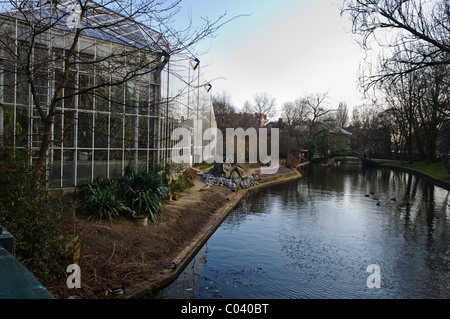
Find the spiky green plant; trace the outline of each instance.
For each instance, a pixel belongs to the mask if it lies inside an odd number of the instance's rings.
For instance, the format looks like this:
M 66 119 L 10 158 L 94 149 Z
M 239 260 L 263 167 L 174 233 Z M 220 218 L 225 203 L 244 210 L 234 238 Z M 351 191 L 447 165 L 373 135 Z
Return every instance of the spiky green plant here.
M 124 176 L 118 181 L 119 191 L 126 205 L 137 213 L 140 214 L 146 214 L 153 223 L 162 214 L 162 200 L 168 197 L 168 189 L 159 176 L 153 173 L 142 170 L 128 168 L 125 172 Z
M 89 183 L 84 184 L 82 191 L 83 197 L 83 210 L 88 214 L 88 219 L 93 220 L 107 219 L 111 220 L 114 218 L 119 216 L 121 211 L 125 204 L 124 200 L 116 195 L 116 188 L 112 182 L 104 183 Z

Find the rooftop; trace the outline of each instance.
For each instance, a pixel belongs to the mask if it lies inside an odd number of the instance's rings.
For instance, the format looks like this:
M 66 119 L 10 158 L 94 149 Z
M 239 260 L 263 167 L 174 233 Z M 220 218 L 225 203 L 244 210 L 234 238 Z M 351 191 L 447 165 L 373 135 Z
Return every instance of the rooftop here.
M 164 36 L 160 33 L 137 21 L 130 17 L 112 10 L 95 2 L 91 2 L 91 4 L 80 24 L 81 33 L 82 35 L 123 45 L 130 46 L 154 52 L 170 52 L 170 45 Z M 0 1 L 0 15 L 8 16 L 19 20 L 28 21 L 28 23 L 36 23 L 36 25 L 51 26 L 57 29 L 65 31 L 74 32 L 76 28 L 73 18 L 80 10 L 78 4 L 73 0 L 64 0 L 58 1 L 55 0 L 51 1 L 21 2 L 17 6 L 11 1 Z M 70 20 L 72 16 L 72 24 Z

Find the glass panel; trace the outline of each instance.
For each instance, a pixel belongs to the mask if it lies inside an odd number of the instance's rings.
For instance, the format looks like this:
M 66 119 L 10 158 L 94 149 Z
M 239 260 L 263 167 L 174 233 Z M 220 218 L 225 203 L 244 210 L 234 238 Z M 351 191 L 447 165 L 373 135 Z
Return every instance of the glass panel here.
M 148 170 L 148 162 L 147 158 L 148 152 L 147 150 L 142 151 L 142 150 L 138 152 L 138 167 L 145 170 Z
M 62 48 L 54 47 L 53 48 L 53 55 L 55 66 L 55 67 L 62 68 L 64 67 L 64 62 L 65 54 Z M 62 43 L 59 45 L 63 45 L 63 43 Z M 61 40 L 60 38 L 59 40 Z
M 96 110 L 99 111 L 109 111 L 109 87 L 101 87 L 95 90 Z M 96 85 L 100 85 L 104 83 L 103 82 L 102 78 L 98 76 L 96 79 L 97 82 Z
M 61 150 L 59 149 L 55 149 L 51 151 L 50 161 L 49 172 L 49 182 L 51 187 L 61 187 Z
M 95 116 L 95 132 L 94 147 L 97 148 L 108 148 L 108 128 L 109 124 L 108 122 L 109 118 L 108 114 L 100 113 L 96 113 Z
M 74 150 L 65 150 L 63 154 L 63 187 L 70 187 L 75 185 L 74 176 L 75 176 L 74 171 L 75 173 L 74 158 Z
M 110 178 L 122 176 L 122 151 L 111 151 L 110 154 L 109 170 L 109 174 Z
M 23 108 L 22 107 L 16 109 L 16 125 L 15 123 L 16 129 L 16 146 L 19 147 L 27 147 L 28 145 L 28 136 L 29 132 L 28 121 L 28 110 L 27 108 Z M 41 122 L 40 118 L 34 120 L 37 121 Z
M 0 133 L 0 135 L 2 135 L 4 143 L 7 143 L 5 144 L 11 146 L 13 145 L 14 135 L 14 109 L 12 106 L 8 106 L 4 105 L 5 106 L 0 107 L 0 112 L 2 112 L 2 115 L 0 116 L 0 120 L 2 119 L 3 120 L 2 127 L 1 124 L 2 130 Z
M 93 115 L 94 114 L 90 113 L 79 112 L 78 115 L 78 147 L 81 148 L 90 148 L 92 147 L 93 125 Z
M 125 150 L 124 153 L 124 162 L 125 166 L 127 165 L 131 165 L 134 167 L 136 167 L 137 163 L 137 150 Z
M 85 182 L 91 180 L 92 172 L 92 151 L 86 150 L 78 150 L 77 172 L 77 185 L 81 185 Z
M 93 108 L 93 104 L 94 96 L 93 92 L 87 92 L 78 95 L 79 99 L 79 103 L 78 108 L 81 109 L 88 110 L 92 110 Z M 79 90 L 82 91 L 82 90 L 91 88 L 94 84 L 94 80 L 93 76 L 84 74 L 80 74 L 79 77 Z
M 75 113 L 76 112 L 72 111 L 65 110 L 64 115 L 63 137 L 63 143 L 64 147 L 74 147 L 75 129 L 75 121 L 74 117 Z
M 157 162 L 157 151 L 155 150 L 150 150 L 149 153 L 149 158 L 148 163 L 149 161 L 149 166 L 152 165 L 156 164 Z
M 110 147 L 113 148 L 122 148 L 123 146 L 123 140 L 122 136 L 123 132 L 123 117 L 121 116 L 114 115 L 112 114 L 110 118 Z
M 136 114 L 137 110 L 136 109 L 139 105 L 138 100 L 139 102 L 139 90 L 137 86 L 138 85 L 128 84 L 126 88 L 126 94 L 125 98 L 126 108 L 126 113 L 129 114 Z
M 61 147 L 62 145 L 61 146 L 63 139 L 63 135 L 62 114 L 56 114 L 54 119 L 53 132 L 53 147 Z
M 137 117 L 135 116 L 128 116 L 128 114 L 125 118 L 125 138 L 124 142 L 125 144 L 125 148 L 131 148 L 136 149 L 138 145 L 138 128 Z
M 121 84 L 119 85 L 115 85 L 111 87 L 111 112 L 117 113 L 119 114 L 123 113 L 124 97 L 123 85 Z
M 95 151 L 94 162 L 94 178 L 98 177 L 99 176 L 107 177 L 108 156 L 108 152 L 106 150 L 104 151 Z
M 75 104 L 74 102 L 75 100 L 75 90 L 77 86 L 77 81 L 76 72 L 72 71 L 69 74 L 69 81 L 65 87 L 64 88 L 64 108 L 66 109 L 68 108 L 73 109 Z
M 140 116 L 139 119 L 138 138 L 138 147 L 141 148 L 148 148 L 150 144 L 149 143 L 149 118 L 146 116 Z
M 5 69 L 3 74 L 4 80 L 3 94 L 4 94 L 3 98 L 4 102 L 9 103 L 14 103 L 14 93 L 15 79 L 15 75 L 13 71 L 13 69 L 7 70 L 9 69 Z
M 37 110 L 33 108 L 33 112 L 35 116 L 35 117 L 32 121 L 32 127 L 30 128 L 31 134 L 32 143 L 32 147 L 37 148 L 39 148 L 43 139 L 42 133 L 44 132 L 44 124 L 42 120 L 37 116 Z
M 148 86 L 142 86 L 140 87 L 139 98 L 139 114 L 142 115 L 148 115 L 149 113 L 151 102 L 151 93 Z
M 17 104 L 28 105 L 29 103 L 29 85 L 27 81 L 27 76 L 26 78 L 25 74 L 19 73 L 17 77 L 17 92 L 16 90 L 17 98 Z M 47 88 L 46 90 L 47 84 L 43 87 L 41 87 L 42 83 L 42 79 L 36 81 L 36 84 L 38 88 L 39 96 L 41 102 L 43 103 L 47 103 Z M 45 98 L 40 95 L 43 93 L 42 90 L 45 90 Z
M 151 114 L 149 115 L 158 116 L 159 114 L 159 103 L 158 105 L 159 97 L 159 88 L 161 88 L 157 85 L 153 85 L 152 83 L 151 87 L 150 106 L 150 110 Z
M 94 59 L 93 52 L 94 51 L 93 44 L 89 44 L 85 43 L 86 47 L 86 48 L 84 52 L 80 52 L 79 57 L 79 67 L 80 71 L 89 71 L 91 70 L 93 65 L 92 63 Z M 84 41 L 80 41 L 80 45 L 81 47 Z M 84 49 L 80 47 L 80 51 Z
M 152 148 L 157 148 L 157 144 L 156 135 L 158 131 L 158 120 L 159 119 L 151 117 L 153 118 L 149 118 L 150 123 L 149 142 L 149 147 Z
M 39 74 L 35 77 L 34 82 L 36 88 L 37 96 L 39 103 L 40 107 L 44 107 L 47 105 L 48 101 L 48 78 L 47 74 L 41 74 L 43 73 Z M 24 92 L 17 92 L 19 98 L 19 95 L 24 93 L 25 92 L 27 92 L 25 88 L 21 87 L 21 89 L 25 91 Z M 23 81 L 21 85 L 23 86 Z

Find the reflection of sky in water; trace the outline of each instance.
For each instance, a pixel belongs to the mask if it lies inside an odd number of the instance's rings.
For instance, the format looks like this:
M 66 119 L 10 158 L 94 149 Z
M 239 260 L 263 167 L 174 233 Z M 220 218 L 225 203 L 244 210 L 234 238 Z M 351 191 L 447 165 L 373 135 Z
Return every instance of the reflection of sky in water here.
M 258 191 L 248 196 L 228 217 L 210 239 L 203 253 L 199 254 L 196 264 L 201 265 L 195 274 L 185 274 L 185 284 L 176 283 L 162 294 L 166 298 L 179 298 L 182 291 L 191 291 L 189 298 L 407 298 L 450 298 L 450 212 L 448 206 L 449 192 L 429 184 L 418 178 L 407 174 L 383 169 L 363 169 L 356 165 L 344 165 L 336 168 L 315 167 L 304 172 L 304 177 L 298 181 Z M 370 273 L 365 271 L 370 264 L 378 264 L 381 268 L 381 289 L 369 289 L 365 283 Z

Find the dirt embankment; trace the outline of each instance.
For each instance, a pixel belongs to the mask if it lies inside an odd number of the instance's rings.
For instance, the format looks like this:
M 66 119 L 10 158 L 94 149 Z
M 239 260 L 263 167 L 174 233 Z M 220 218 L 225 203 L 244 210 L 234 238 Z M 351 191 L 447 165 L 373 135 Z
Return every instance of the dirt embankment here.
M 183 194 L 181 198 L 176 201 L 169 201 L 164 204 L 162 216 L 154 223 L 147 226 L 138 225 L 125 218 L 120 218 L 113 221 L 88 221 L 83 216 L 79 216 L 75 226 L 76 232 L 81 242 L 81 249 L 79 261 L 81 272 L 81 289 L 68 289 L 65 282 L 55 287 L 46 287 L 58 298 L 81 298 L 86 299 L 109 298 L 126 298 L 141 290 L 151 282 L 159 280 L 170 274 L 180 261 L 180 258 L 206 228 L 210 226 L 217 217 L 217 212 L 238 199 L 235 192 L 223 186 L 213 186 L 203 191 L 204 184 L 200 176 L 196 176 L 194 186 Z M 296 172 L 281 166 L 276 176 L 285 175 L 291 175 Z M 124 294 L 118 295 L 106 294 L 107 289 L 124 288 Z M 273 180 L 275 176 L 263 177 L 263 181 Z M 258 174 L 258 169 L 252 168 L 249 172 Z

